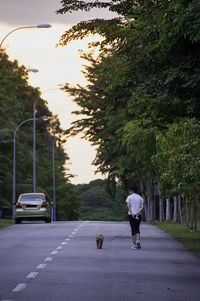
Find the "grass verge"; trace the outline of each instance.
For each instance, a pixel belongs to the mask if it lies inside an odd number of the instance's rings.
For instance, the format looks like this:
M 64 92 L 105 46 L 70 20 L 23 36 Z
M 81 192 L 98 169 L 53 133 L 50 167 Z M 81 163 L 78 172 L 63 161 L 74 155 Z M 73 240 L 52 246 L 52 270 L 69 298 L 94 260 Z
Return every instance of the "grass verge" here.
M 168 222 L 162 221 L 164 222 L 152 222 L 151 224 L 170 234 L 171 236 L 183 244 L 184 246 L 195 254 L 199 256 L 200 256 L 200 232 L 193 232 L 188 229 L 186 225 L 187 224 L 179 224 L 172 222 Z
M 0 229 L 11 225 L 15 223 L 14 222 L 13 220 L 4 219 L 0 219 Z

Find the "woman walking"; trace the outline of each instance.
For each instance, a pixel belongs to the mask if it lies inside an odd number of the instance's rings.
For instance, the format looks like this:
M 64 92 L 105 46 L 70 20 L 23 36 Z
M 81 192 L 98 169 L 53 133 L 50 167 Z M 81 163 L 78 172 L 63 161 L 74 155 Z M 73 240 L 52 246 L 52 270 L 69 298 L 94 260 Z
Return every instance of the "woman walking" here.
M 129 193 L 130 193 L 126 200 L 127 205 L 128 209 L 128 217 L 131 229 L 132 235 L 133 245 L 130 247 L 135 250 L 141 248 L 140 239 L 140 229 L 141 215 L 141 211 L 142 211 L 144 206 L 144 202 L 143 198 L 139 195 L 135 193 L 134 189 L 135 188 L 131 186 L 129 189 Z

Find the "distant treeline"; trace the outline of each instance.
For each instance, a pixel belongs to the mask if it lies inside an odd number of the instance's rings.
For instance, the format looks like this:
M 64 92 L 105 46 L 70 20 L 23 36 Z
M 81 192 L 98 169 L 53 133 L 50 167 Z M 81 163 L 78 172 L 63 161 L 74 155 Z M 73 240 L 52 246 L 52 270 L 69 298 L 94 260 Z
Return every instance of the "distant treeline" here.
M 116 187 L 116 190 L 113 196 L 108 192 L 107 181 L 101 179 L 92 181 L 88 184 L 80 184 L 75 186 L 74 188 L 78 195 L 81 201 L 80 212 L 80 220 L 97 220 L 118 221 L 127 220 L 127 207 L 125 201 L 125 195 L 123 191 L 120 187 Z

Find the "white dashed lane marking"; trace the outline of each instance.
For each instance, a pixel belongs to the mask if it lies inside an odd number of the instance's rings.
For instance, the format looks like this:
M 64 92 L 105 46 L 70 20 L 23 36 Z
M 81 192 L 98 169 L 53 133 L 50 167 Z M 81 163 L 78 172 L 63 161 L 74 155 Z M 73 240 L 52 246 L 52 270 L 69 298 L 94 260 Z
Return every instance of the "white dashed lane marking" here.
M 20 283 L 11 291 L 13 292 L 17 292 L 22 291 L 26 288 L 27 284 L 28 283 Z
M 46 257 L 44 260 L 44 261 L 48 261 L 49 262 L 53 260 L 53 257 Z
M 50 254 L 54 255 L 58 253 L 58 251 L 54 251 Z
M 30 273 L 25 277 L 29 279 L 34 279 L 39 273 L 40 272 L 32 272 Z
M 58 246 L 57 249 L 58 250 L 62 249 L 62 246 Z
M 59 252 L 56 250 L 60 250 L 64 247 L 63 246 L 67 244 L 76 233 L 87 221 L 85 221 L 75 229 L 73 231 L 66 239 L 65 237 L 65 241 L 61 243 L 61 246 L 58 246 L 55 251 L 52 252 L 51 255 L 54 255 L 58 253 Z M 28 283 L 20 283 L 11 291 L 14 292 L 14 293 L 22 291 L 27 287 Z M 35 279 L 39 273 L 40 272 L 31 272 L 25 277 L 28 279 Z M 37 267 L 37 269 L 43 269 L 48 265 L 45 263 L 41 264 L 40 263 Z M 53 257 L 47 257 L 43 260 L 46 262 L 51 262 L 53 259 Z M 7 299 L 5 299 L 3 300 L 0 301 L 13 301 L 15 300 Z
M 46 264 L 41 264 L 36 267 L 39 269 L 43 269 L 48 265 Z

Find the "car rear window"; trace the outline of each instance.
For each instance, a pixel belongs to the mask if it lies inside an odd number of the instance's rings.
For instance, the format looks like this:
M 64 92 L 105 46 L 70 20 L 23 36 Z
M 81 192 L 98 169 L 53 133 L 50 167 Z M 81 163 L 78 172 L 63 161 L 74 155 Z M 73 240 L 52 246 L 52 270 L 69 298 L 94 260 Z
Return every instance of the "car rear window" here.
M 22 195 L 20 198 L 21 201 L 40 201 L 45 200 L 45 197 L 41 195 Z

